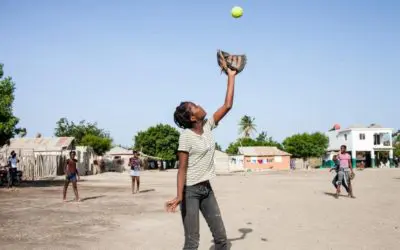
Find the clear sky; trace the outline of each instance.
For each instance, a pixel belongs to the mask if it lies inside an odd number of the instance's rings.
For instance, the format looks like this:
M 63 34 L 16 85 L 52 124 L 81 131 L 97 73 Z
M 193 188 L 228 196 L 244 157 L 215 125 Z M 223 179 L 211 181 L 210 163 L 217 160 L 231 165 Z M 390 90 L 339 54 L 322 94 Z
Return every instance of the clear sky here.
M 26 127 L 30 137 L 40 132 L 45 136 L 52 136 L 57 120 L 62 117 L 75 121 L 86 119 L 109 131 L 117 144 L 131 145 L 133 136 L 139 131 L 158 123 L 173 124 L 173 112 L 181 100 L 189 100 L 199 103 L 211 114 L 223 103 L 227 77 L 220 75 L 216 60 L 216 52 L 219 48 L 231 52 L 248 54 L 248 66 L 237 79 L 234 108 L 216 131 L 216 139 L 224 148 L 238 136 L 238 120 L 245 114 L 255 117 L 258 131 L 265 130 L 278 141 L 297 132 L 327 131 L 335 122 L 342 125 L 379 123 L 387 127 L 400 128 L 398 101 L 400 86 L 400 0 L 338 0 L 332 1 L 310 0 L 205 0 L 199 1 L 177 0 L 164 1 L 158 0 L 104 1 L 0 0 L 0 62 L 5 64 L 5 75 L 12 76 L 16 84 L 15 114 L 20 118 L 20 125 Z M 233 20 L 229 11 L 235 4 L 244 7 L 244 17 Z

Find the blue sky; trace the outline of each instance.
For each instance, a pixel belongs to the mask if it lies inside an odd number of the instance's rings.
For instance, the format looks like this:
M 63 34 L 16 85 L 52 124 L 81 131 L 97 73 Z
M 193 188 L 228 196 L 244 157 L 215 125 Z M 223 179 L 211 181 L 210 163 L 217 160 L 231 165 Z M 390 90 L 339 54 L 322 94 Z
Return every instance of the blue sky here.
M 0 5 L 0 62 L 5 63 L 5 75 L 12 76 L 16 84 L 15 114 L 20 118 L 20 125 L 28 128 L 28 137 L 40 132 L 45 136 L 52 136 L 56 122 L 61 116 L 77 122 L 82 119 L 95 122 L 110 132 L 116 144 L 132 145 L 132 138 L 137 132 L 157 123 L 173 124 L 173 111 L 180 101 L 189 100 L 199 103 L 211 114 L 222 104 L 225 96 L 226 78 L 218 72 L 215 51 L 220 48 L 230 52 L 248 54 L 248 67 L 237 79 L 234 108 L 216 131 L 216 140 L 225 147 L 238 136 L 238 120 L 245 114 L 255 117 L 258 131 L 265 130 L 278 141 L 297 132 L 327 131 L 335 122 L 342 125 L 379 123 L 387 127 L 400 128 L 400 117 L 395 109 L 400 89 L 400 1 L 380 0 L 339 0 L 331 1 L 309 0 L 250 1 L 244 0 L 160 1 L 99 1 L 1 0 Z M 244 16 L 239 19 L 230 18 L 230 10 L 235 4 L 244 7 Z

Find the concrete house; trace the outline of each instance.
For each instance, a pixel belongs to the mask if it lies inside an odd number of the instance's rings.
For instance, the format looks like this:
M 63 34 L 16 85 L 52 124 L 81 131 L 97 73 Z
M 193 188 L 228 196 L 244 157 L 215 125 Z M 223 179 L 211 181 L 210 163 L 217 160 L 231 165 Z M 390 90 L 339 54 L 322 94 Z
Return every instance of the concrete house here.
M 276 147 L 268 147 L 260 146 L 258 147 L 239 147 L 239 154 L 243 155 L 243 166 L 245 170 L 249 169 L 254 170 L 263 170 L 267 169 L 284 170 L 290 170 L 290 162 L 291 154 L 284 151 L 280 150 Z
M 341 145 L 346 145 L 348 152 L 352 157 L 352 163 L 355 167 L 358 163 L 363 162 L 366 167 L 389 167 L 393 166 L 393 140 L 392 135 L 395 129 L 384 127 L 376 124 L 372 124 L 368 126 L 358 125 L 353 125 L 345 129 L 341 129 L 339 125 L 337 125 L 325 134 L 329 137 L 329 144 L 327 152 L 326 160 L 331 160 L 333 155 L 339 153 Z

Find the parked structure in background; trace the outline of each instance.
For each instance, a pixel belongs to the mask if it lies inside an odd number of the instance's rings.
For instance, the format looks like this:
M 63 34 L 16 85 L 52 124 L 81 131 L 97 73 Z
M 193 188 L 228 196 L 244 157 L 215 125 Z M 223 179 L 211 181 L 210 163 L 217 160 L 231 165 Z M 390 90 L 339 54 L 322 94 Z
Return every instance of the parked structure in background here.
M 101 158 L 105 163 L 105 171 L 109 171 L 120 172 L 126 171 L 130 169 L 129 165 L 128 167 L 129 158 L 133 157 L 133 150 L 124 148 L 118 146 L 114 147 Z M 174 168 L 176 162 L 163 161 L 163 159 L 156 157 L 147 155 L 142 152 L 139 152 L 140 154 L 139 158 L 143 161 L 143 167 L 145 170 L 150 169 L 159 169 L 163 170 L 167 168 Z M 162 166 L 158 166 L 158 162 L 159 160 Z
M 353 167 L 362 166 L 375 168 L 376 167 L 394 167 L 393 158 L 393 140 L 392 136 L 394 129 L 392 128 L 386 128 L 376 124 L 372 124 L 368 126 L 358 125 L 354 125 L 342 130 L 339 125 L 336 124 L 331 130 L 326 133 L 329 138 L 329 144 L 325 160 L 325 165 L 332 165 L 331 161 L 333 155 L 338 153 L 341 145 L 346 145 L 348 150 L 352 157 L 352 163 Z
M 92 166 L 92 163 L 95 156 L 92 149 L 88 147 L 75 147 L 73 137 L 58 137 L 44 138 L 39 135 L 35 138 L 15 138 L 10 140 L 10 145 L 3 146 L 0 150 L 1 159 L 7 159 L 7 157 L 11 151 L 15 151 L 20 162 L 17 165 L 18 170 L 23 171 L 24 178 L 33 180 L 38 178 L 49 177 L 53 177 L 64 174 L 64 169 L 66 160 L 69 156 L 69 152 L 74 149 L 77 153 L 78 167 L 79 172 L 83 175 L 87 174 Z
M 276 147 L 256 146 L 258 147 L 239 147 L 239 154 L 243 156 L 243 165 L 245 170 L 264 170 L 268 169 L 281 170 L 290 170 L 290 162 L 291 154 L 284 151 L 280 150 Z
M 219 150 L 215 150 L 214 157 L 214 162 L 216 170 L 216 173 L 225 173 L 230 172 L 229 162 L 229 158 L 228 154 Z

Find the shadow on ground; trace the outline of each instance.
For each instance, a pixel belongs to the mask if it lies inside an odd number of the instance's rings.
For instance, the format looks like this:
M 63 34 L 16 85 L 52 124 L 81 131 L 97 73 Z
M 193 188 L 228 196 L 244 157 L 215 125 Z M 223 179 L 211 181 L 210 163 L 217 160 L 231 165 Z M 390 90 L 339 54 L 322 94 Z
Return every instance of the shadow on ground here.
M 154 189 L 146 189 L 144 190 L 140 190 L 139 193 L 142 193 L 153 192 L 156 190 Z
M 34 181 L 28 180 L 24 181 L 22 181 L 18 188 L 22 188 L 39 187 L 39 188 L 46 187 L 54 187 L 63 186 L 64 184 L 64 180 L 36 180 Z
M 232 245 L 232 242 L 240 240 L 244 240 L 246 238 L 247 234 L 251 233 L 253 230 L 250 228 L 241 228 L 237 230 L 242 234 L 240 237 L 228 239 L 228 249 L 231 249 Z M 213 245 L 208 249 L 210 250 L 215 250 L 214 242 L 212 240 Z
M 336 198 L 336 193 L 326 192 L 324 192 L 325 195 L 333 197 L 335 200 Z M 339 197 L 349 198 L 349 196 L 348 195 L 340 194 Z
M 81 202 L 88 201 L 88 200 L 92 200 L 100 198 L 105 197 L 105 195 L 97 195 L 99 196 L 94 196 L 81 198 Z
M 40 188 L 47 187 L 59 187 L 64 185 L 65 181 L 66 180 L 60 179 L 56 179 L 58 180 L 52 179 L 45 179 L 43 180 L 33 180 L 35 181 L 30 180 L 26 180 L 21 182 L 19 186 L 16 187 L 19 188 L 27 188 L 36 187 Z M 79 183 L 85 182 L 84 180 L 80 180 L 78 183 L 79 186 Z M 6 185 L 3 185 L 3 187 L 6 187 Z

